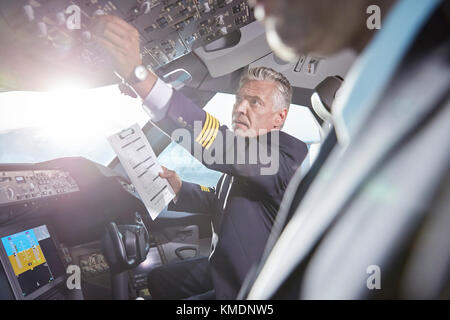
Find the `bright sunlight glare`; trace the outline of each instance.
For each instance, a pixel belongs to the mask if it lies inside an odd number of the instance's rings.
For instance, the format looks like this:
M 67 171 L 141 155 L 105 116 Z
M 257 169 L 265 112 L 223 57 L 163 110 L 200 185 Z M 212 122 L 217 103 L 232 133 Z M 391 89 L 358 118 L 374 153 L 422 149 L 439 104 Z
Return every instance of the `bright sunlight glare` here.
M 92 152 L 98 152 L 98 146 L 107 144 L 107 137 L 137 123 L 142 127 L 150 119 L 142 107 L 141 100 L 132 98 L 122 95 L 116 85 L 92 89 L 85 89 L 81 86 L 76 84 L 63 83 L 46 92 L 8 92 L 0 94 L 0 134 L 16 131 L 25 128 L 37 128 L 34 139 L 40 142 L 45 142 L 45 146 L 63 151 L 64 149 L 69 150 L 68 155 L 88 154 Z

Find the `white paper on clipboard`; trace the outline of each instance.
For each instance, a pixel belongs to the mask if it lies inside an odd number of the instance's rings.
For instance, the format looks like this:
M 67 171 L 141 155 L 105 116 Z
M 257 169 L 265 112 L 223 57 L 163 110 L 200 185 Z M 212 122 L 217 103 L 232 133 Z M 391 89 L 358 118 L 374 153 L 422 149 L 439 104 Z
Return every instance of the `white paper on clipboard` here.
M 159 173 L 163 171 L 150 144 L 138 124 L 136 124 L 108 138 L 108 140 L 118 157 L 140 197 L 147 209 L 153 221 L 175 196 L 174 192 L 167 180 L 159 177 Z

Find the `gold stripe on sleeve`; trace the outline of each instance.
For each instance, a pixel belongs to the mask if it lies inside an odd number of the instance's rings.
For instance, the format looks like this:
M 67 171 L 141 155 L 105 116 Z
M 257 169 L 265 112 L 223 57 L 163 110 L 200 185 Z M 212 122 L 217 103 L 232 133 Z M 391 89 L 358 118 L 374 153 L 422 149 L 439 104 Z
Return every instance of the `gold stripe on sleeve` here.
M 206 139 L 209 135 L 213 126 L 214 126 L 214 119 L 211 115 L 210 121 L 211 120 L 203 135 L 204 136 L 200 139 L 199 144 L 203 144 Z
M 210 121 L 211 117 L 209 113 L 206 113 L 206 120 L 204 124 L 201 132 L 196 139 L 196 142 L 201 143 L 200 141 L 204 139 L 204 135 L 206 128 L 210 125 Z
M 215 140 L 219 130 L 219 124 L 217 121 L 217 125 L 215 129 L 213 137 L 211 138 L 209 142 L 206 146 L 206 147 L 204 148 L 209 149 L 212 144 Z
M 207 145 L 214 133 L 218 126 L 218 120 L 216 118 L 212 117 L 213 118 L 213 122 L 209 131 L 208 132 L 207 137 L 205 133 L 206 139 L 203 141 L 202 146 L 205 147 Z

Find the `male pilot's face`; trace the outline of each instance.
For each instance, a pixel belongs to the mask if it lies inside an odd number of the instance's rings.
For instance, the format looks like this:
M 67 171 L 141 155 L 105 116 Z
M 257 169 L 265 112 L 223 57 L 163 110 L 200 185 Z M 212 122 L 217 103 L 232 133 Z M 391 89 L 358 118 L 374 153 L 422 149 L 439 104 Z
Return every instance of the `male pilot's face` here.
M 284 122 L 287 114 L 287 109 L 274 105 L 274 95 L 276 91 L 276 84 L 271 81 L 254 81 L 249 81 L 240 88 L 236 95 L 236 102 L 233 108 L 233 113 L 232 118 L 234 131 L 236 135 L 250 137 L 269 132 L 274 129 L 279 129 Z
M 367 32 L 366 21 L 367 17 L 366 10 L 369 4 L 385 5 L 393 0 L 313 0 L 252 0 L 255 6 L 255 16 L 265 22 L 267 39 L 270 45 L 279 56 L 287 60 L 295 59 L 295 55 L 302 54 L 315 54 L 321 56 L 327 56 L 347 47 L 357 47 L 362 36 Z

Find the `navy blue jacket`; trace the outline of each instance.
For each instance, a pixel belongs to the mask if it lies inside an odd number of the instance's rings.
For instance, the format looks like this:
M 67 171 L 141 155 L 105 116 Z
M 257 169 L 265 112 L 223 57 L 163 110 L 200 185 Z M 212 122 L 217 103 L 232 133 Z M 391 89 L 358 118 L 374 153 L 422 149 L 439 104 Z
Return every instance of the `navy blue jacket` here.
M 217 120 L 180 93 L 174 90 L 165 118 L 157 123 L 158 127 L 170 135 L 182 136 L 174 131 L 183 127 L 191 135 L 177 141 L 201 161 L 209 169 L 224 172 L 215 189 L 183 181 L 176 204 L 172 202 L 169 206 L 168 210 L 211 214 L 213 229 L 213 244 L 210 259 L 210 271 L 217 299 L 235 299 L 249 269 L 260 261 L 283 196 L 289 181 L 306 156 L 308 151 L 305 143 L 281 131 L 271 132 L 255 138 L 245 138 L 236 136 L 225 126 L 221 126 Z M 261 170 L 274 166 L 258 156 L 255 162 L 249 162 L 251 155 L 256 153 L 251 143 L 259 150 L 263 146 L 268 146 L 263 150 L 263 155 L 274 156 L 276 152 L 278 156 L 278 170 L 271 174 L 261 174 Z M 245 163 L 237 164 L 238 150 L 244 150 Z M 222 160 L 211 163 L 205 159 L 208 154 Z M 201 150 L 201 157 L 193 151 L 195 143 Z M 194 125 L 195 120 L 202 122 Z M 220 138 L 227 137 L 225 142 Z M 274 162 L 277 157 L 272 157 Z

